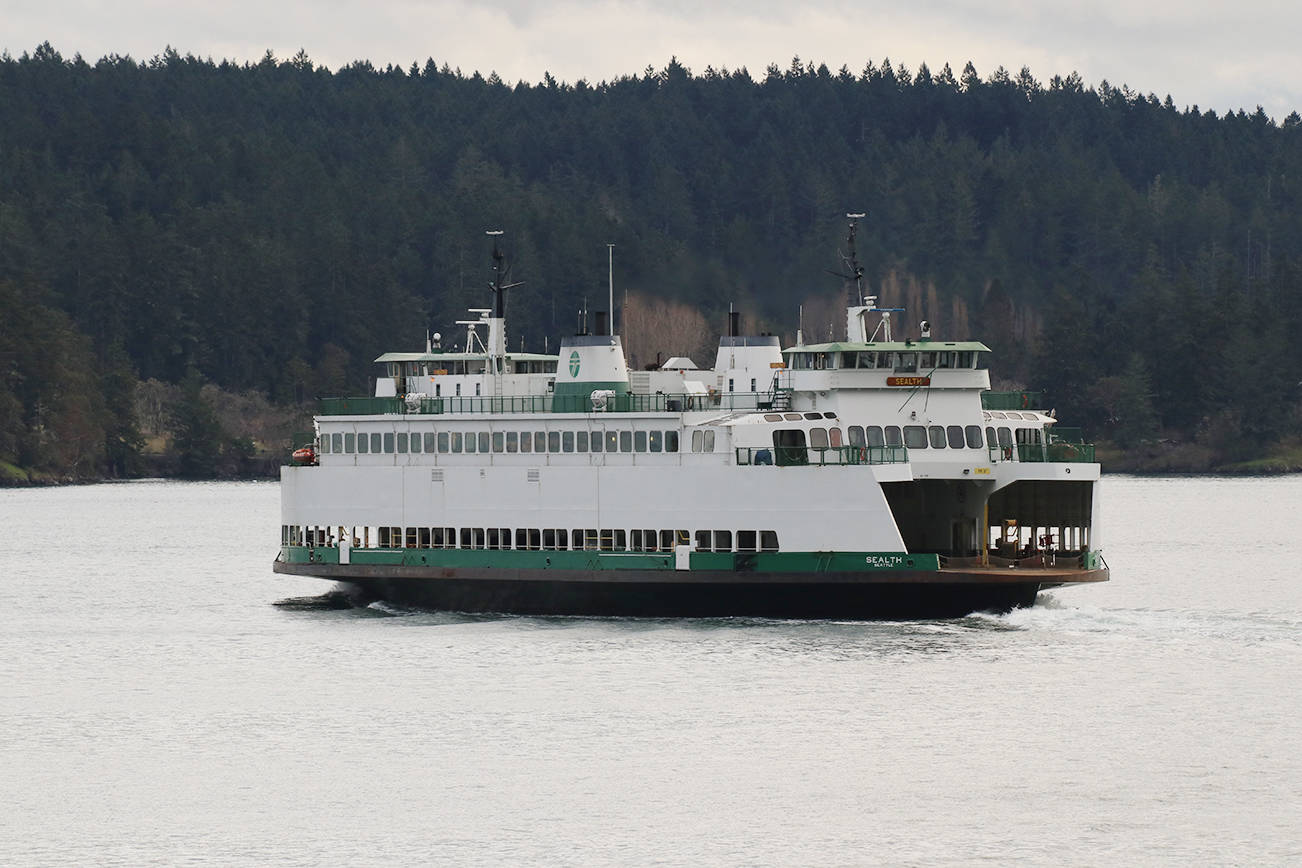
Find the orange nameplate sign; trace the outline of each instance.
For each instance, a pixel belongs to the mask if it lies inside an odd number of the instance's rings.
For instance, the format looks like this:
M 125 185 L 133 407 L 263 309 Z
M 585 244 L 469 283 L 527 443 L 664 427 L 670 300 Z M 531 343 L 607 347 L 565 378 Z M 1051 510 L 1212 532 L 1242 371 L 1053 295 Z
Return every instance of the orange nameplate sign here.
M 885 383 L 889 386 L 915 387 L 922 386 L 929 386 L 930 382 L 930 377 L 926 376 L 910 376 L 906 377 L 888 377 Z

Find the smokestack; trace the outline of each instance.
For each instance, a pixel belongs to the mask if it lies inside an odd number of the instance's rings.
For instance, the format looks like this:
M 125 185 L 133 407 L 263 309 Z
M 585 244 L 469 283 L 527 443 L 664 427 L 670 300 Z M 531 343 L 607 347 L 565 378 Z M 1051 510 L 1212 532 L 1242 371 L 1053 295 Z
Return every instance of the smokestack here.
M 730 311 L 728 315 L 728 337 L 736 337 L 740 335 L 740 312 L 736 311 Z
M 595 332 L 596 335 L 605 335 L 610 334 L 609 329 L 609 314 L 605 311 L 596 311 Z

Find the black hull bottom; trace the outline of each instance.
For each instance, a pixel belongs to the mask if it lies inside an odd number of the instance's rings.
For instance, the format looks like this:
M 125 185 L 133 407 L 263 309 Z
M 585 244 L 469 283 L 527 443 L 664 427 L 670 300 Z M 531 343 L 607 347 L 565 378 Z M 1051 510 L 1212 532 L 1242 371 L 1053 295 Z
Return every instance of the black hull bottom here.
M 747 582 L 734 573 L 710 579 L 655 581 L 648 575 L 641 580 L 595 581 L 589 577 L 499 578 L 457 575 L 450 569 L 437 576 L 404 569 L 275 563 L 276 572 L 313 576 L 347 582 L 362 601 L 382 600 L 399 605 L 442 611 L 536 615 L 698 618 L 713 617 L 757 617 L 791 619 L 887 620 L 953 618 L 977 612 L 1003 612 L 1032 605 L 1042 584 L 1051 586 L 1107 580 L 1107 570 L 1047 575 L 972 572 L 928 573 L 913 580 L 901 575 L 890 581 L 855 581 L 846 577 L 768 576 Z
M 961 617 L 977 611 L 1005 612 L 1034 604 L 1039 584 L 983 586 L 969 585 L 810 585 L 759 584 L 695 585 L 681 584 L 597 585 L 593 583 L 379 579 L 353 582 L 363 594 L 407 606 L 447 611 L 515 614 L 692 618 L 729 617 L 877 620 Z

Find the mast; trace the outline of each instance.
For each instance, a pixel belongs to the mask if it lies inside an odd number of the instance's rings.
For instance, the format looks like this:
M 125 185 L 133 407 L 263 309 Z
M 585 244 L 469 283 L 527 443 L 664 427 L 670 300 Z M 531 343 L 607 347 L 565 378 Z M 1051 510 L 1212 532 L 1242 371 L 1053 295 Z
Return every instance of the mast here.
M 609 298 L 609 334 L 613 335 L 615 333 L 614 322 L 613 288 L 613 249 L 615 245 L 612 243 L 608 243 Z
M 493 238 L 492 261 L 492 278 L 488 284 L 493 295 L 493 301 L 488 320 L 488 339 L 486 349 L 488 368 L 495 376 L 502 374 L 505 368 L 506 341 L 505 326 L 505 290 L 520 286 L 522 282 L 507 283 L 510 268 L 499 246 L 499 239 L 504 234 L 503 230 L 487 230 L 485 234 Z

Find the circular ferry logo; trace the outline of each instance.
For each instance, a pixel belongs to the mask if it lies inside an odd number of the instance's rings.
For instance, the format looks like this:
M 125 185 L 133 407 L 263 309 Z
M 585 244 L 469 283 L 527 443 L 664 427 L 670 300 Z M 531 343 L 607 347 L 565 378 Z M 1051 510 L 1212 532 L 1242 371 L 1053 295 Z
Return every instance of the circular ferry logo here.
M 580 368 L 580 357 L 576 350 L 571 353 L 569 360 L 569 370 L 572 378 L 576 378 Z

